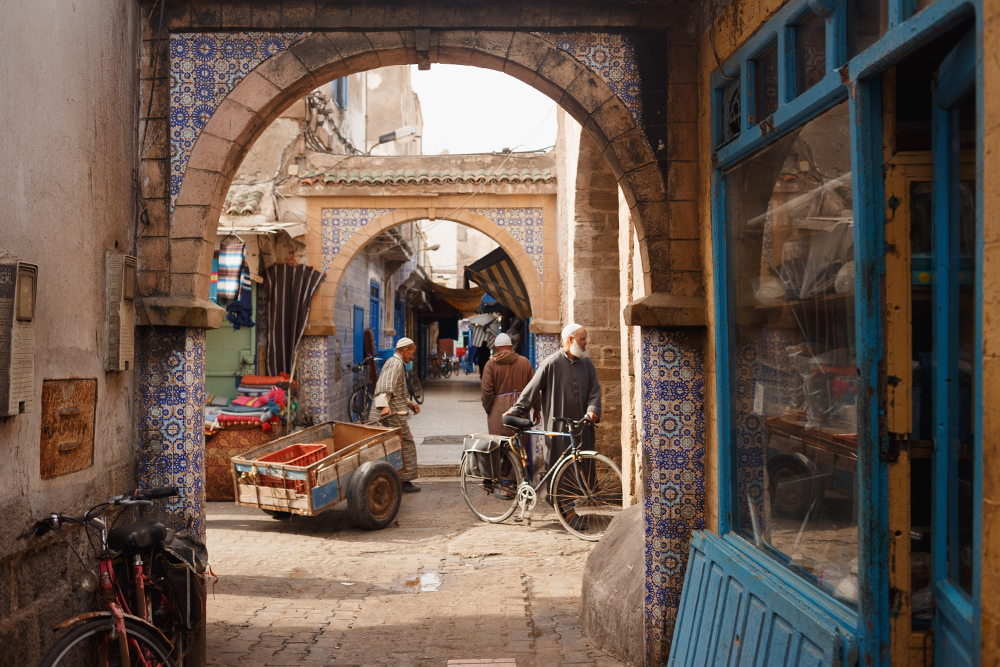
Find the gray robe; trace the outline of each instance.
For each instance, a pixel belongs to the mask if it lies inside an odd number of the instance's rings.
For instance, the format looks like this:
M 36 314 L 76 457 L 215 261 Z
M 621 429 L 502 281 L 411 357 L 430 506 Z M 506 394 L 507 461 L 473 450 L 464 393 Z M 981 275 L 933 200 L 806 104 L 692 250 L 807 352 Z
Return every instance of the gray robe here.
M 534 376 L 523 389 L 512 409 L 516 415 L 526 416 L 540 392 L 544 430 L 553 430 L 553 418 L 564 417 L 575 420 L 583 418 L 589 412 L 593 412 L 599 420 L 601 416 L 601 390 L 594 366 L 589 358 L 570 360 L 564 350 L 560 349 L 542 362 Z M 568 437 L 546 438 L 546 462 L 549 470 L 570 443 Z M 585 427 L 583 431 L 583 448 L 593 450 L 595 446 L 594 429 Z

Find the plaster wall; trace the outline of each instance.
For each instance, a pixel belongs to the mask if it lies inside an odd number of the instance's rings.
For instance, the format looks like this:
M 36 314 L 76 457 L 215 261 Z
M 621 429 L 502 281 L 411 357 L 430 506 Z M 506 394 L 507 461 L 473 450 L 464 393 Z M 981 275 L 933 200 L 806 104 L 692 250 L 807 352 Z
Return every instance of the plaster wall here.
M 105 252 L 136 253 L 135 169 L 137 165 L 139 10 L 130 0 L 94 0 L 85 6 L 56 1 L 17 0 L 5 4 L 0 26 L 0 84 L 5 93 L 0 99 L 0 251 L 38 265 L 33 411 L 0 421 L 0 454 L 4 462 L 0 482 L 0 586 L 0 642 L 5 666 L 34 665 L 53 639 L 52 620 L 85 610 L 93 601 L 69 586 L 80 568 L 63 543 L 51 538 L 27 542 L 16 538 L 33 521 L 52 511 L 78 512 L 136 483 L 133 401 L 134 371 L 106 374 L 102 368 Z M 43 380 L 73 378 L 97 378 L 93 465 L 81 471 L 45 480 L 40 479 L 41 396 Z M 143 190 L 162 176 L 145 169 L 137 175 Z M 71 542 L 79 539 L 78 531 L 68 531 Z M 38 48 L 39 37 L 44 36 L 45 48 Z
M 418 96 L 413 92 L 410 80 L 410 67 L 405 65 L 378 68 L 368 73 L 366 86 L 367 94 L 366 110 L 367 114 L 366 124 L 368 145 L 373 155 L 420 155 L 422 151 L 422 118 Z M 416 128 L 417 132 L 415 136 L 406 141 L 395 141 L 375 147 L 379 137 L 408 125 Z

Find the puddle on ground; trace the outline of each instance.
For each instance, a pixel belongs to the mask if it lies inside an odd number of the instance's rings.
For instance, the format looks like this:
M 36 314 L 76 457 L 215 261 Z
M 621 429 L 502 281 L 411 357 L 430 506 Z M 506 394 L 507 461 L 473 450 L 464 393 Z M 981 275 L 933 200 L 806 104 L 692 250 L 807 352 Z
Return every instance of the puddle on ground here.
M 440 587 L 442 583 L 442 578 L 440 573 L 435 571 L 426 571 L 418 574 L 416 578 L 409 580 L 403 582 L 403 588 L 409 592 L 418 592 L 437 591 Z

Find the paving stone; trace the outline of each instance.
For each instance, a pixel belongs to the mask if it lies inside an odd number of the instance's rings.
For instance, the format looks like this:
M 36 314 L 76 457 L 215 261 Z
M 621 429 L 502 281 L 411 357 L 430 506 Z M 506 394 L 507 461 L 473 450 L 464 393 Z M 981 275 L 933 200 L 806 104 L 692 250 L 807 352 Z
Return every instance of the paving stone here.
M 208 544 L 214 571 L 220 578 L 209 601 L 209 663 L 212 667 L 316 665 L 496 665 L 530 667 L 577 664 L 617 666 L 583 637 L 579 615 L 579 591 L 584 562 L 592 546 L 565 534 L 554 515 L 534 514 L 530 525 L 488 524 L 477 521 L 463 503 L 456 479 L 419 480 L 424 492 L 404 497 L 397 525 L 373 533 L 353 528 L 339 508 L 318 516 L 279 522 L 255 510 L 222 503 L 208 503 Z M 408 583 L 429 570 L 439 573 L 441 584 L 437 591 L 422 591 Z M 468 406 L 481 411 L 477 402 Z

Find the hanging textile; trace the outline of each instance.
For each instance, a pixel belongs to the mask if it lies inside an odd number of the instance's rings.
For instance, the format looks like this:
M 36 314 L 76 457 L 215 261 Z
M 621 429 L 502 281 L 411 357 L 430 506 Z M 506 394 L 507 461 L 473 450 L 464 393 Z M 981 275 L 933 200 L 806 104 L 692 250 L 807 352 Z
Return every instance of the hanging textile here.
M 465 268 L 465 279 L 474 281 L 484 289 L 489 295 L 508 308 L 518 317 L 525 319 L 531 317 L 531 308 L 526 288 L 514 263 L 502 248 L 498 248 Z
M 301 338 L 307 323 L 312 298 L 325 279 L 325 274 L 303 265 L 291 266 L 276 263 L 265 271 L 265 291 L 268 297 L 267 326 L 267 344 L 266 371 L 270 376 L 282 373 L 291 373 L 295 349 Z
M 241 267 L 243 266 L 245 246 L 244 242 L 236 236 L 230 235 L 221 240 L 218 265 L 217 300 L 218 305 L 226 306 L 239 294 Z
M 252 285 L 248 264 L 244 261 L 241 271 L 240 288 L 238 296 L 231 302 L 227 308 L 226 318 L 232 323 L 234 330 L 238 330 L 242 327 L 254 327 L 255 323 L 252 318 L 253 312 Z

